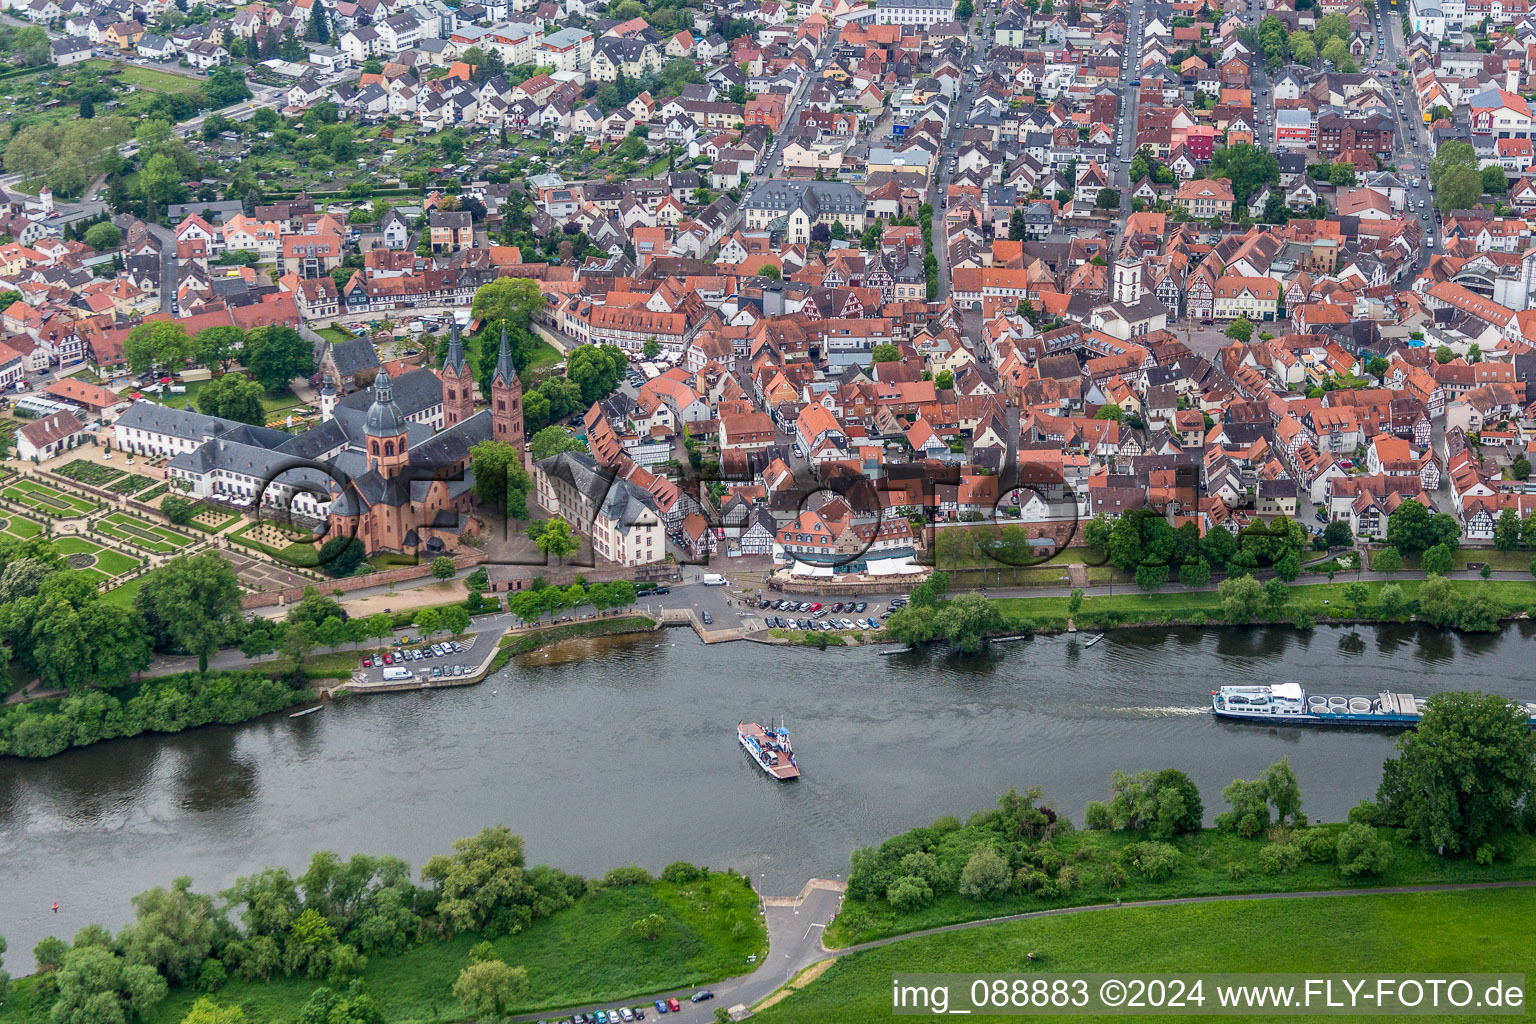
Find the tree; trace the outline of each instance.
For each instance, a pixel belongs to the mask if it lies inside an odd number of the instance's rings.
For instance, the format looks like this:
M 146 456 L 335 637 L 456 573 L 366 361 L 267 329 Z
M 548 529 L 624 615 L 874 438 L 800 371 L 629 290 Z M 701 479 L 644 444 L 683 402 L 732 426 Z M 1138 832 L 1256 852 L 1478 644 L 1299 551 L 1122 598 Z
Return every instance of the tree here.
M 899 362 L 902 357 L 899 349 L 894 343 L 878 343 L 871 349 L 871 362 L 875 364 L 886 362 Z
M 455 841 L 452 854 L 432 856 L 420 871 L 423 881 L 430 884 L 435 903 L 435 918 L 446 935 L 467 931 L 482 933 L 487 940 L 522 931 L 536 914 L 538 892 L 525 874 L 524 840 L 503 826 L 487 827 L 476 836 Z
M 193 339 L 193 356 L 200 365 L 225 374 L 238 357 L 245 343 L 245 331 L 232 325 L 221 325 L 202 329 Z
M 130 1012 L 144 1016 L 163 1000 L 168 990 L 167 982 L 150 965 L 130 964 L 105 944 L 82 944 L 77 940 L 75 946 L 64 954 L 60 968 L 53 975 L 58 993 L 50 1010 L 50 1017 L 54 1024 L 121 1024 L 128 1019 Z
M 1075 617 L 1078 612 L 1081 608 L 1084 597 L 1084 592 L 1082 588 L 1073 588 L 1070 593 L 1068 601 L 1067 612 L 1069 618 Z
M 1279 179 L 1278 161 L 1274 155 L 1263 149 L 1247 144 L 1240 144 L 1217 150 L 1213 155 L 1207 172 L 1211 178 L 1226 178 L 1231 181 L 1234 195 L 1239 203 L 1246 203 L 1251 194 L 1266 185 L 1278 185 Z
M 441 580 L 450 580 L 457 574 L 457 567 L 453 558 L 445 555 L 434 558 L 431 564 L 431 571 L 434 578 Z
M 1455 621 L 1460 608 L 1460 598 L 1453 583 L 1441 575 L 1430 575 L 1420 587 L 1418 593 L 1419 618 L 1433 625 L 1444 627 L 1452 625 Z
M 1386 761 L 1377 798 L 1385 822 L 1404 829 L 1423 846 L 1447 856 L 1476 855 L 1480 862 L 1491 859 L 1496 842 L 1519 829 L 1523 810 L 1530 805 L 1536 785 L 1536 734 L 1529 729 L 1522 710 L 1502 697 L 1473 692 L 1441 692 L 1429 697 L 1417 728 L 1396 740 L 1398 756 Z
M 654 360 L 661 352 L 661 345 L 654 336 L 646 339 L 642 347 L 642 354 L 645 359 L 650 360 Z
M 1274 576 L 1263 585 L 1264 597 L 1275 615 L 1280 614 L 1289 598 L 1289 588 L 1285 580 Z
M 1409 498 L 1391 512 L 1388 519 L 1387 538 L 1389 544 L 1403 554 L 1412 554 L 1424 551 L 1433 544 L 1430 526 L 1430 514 L 1423 504 Z
M 553 555 L 561 564 L 566 557 L 579 551 L 581 544 L 580 538 L 571 531 L 570 524 L 562 517 L 556 516 L 548 520 L 531 522 L 527 532 L 540 551 L 548 556 Z
M 338 535 L 328 539 L 320 548 L 317 559 L 317 567 L 327 575 L 333 578 L 340 578 L 353 575 L 365 562 L 367 552 L 363 542 L 355 536 L 345 535 Z
M 1224 332 L 1226 336 L 1232 338 L 1241 343 L 1245 344 L 1251 339 L 1253 331 L 1253 324 L 1244 317 L 1240 317 L 1227 326 Z
M 510 518 L 527 519 L 526 499 L 531 487 L 531 478 L 522 465 L 520 452 L 508 442 L 487 440 L 475 445 L 470 451 L 472 471 L 475 477 L 474 494 L 477 501 L 503 509 Z
M 423 637 L 428 637 L 442 631 L 442 613 L 440 609 L 428 607 L 415 614 L 415 625 Z
M 162 500 L 160 508 L 170 522 L 177 525 L 187 525 L 192 521 L 194 513 L 193 503 L 182 495 L 166 495 Z
M 249 332 L 245 345 L 245 359 L 253 377 L 268 391 L 283 390 L 293 378 L 310 376 L 315 370 L 313 348 L 295 329 L 279 325 L 270 325 Z
M 536 282 L 530 278 L 500 277 L 478 288 L 473 299 L 471 314 L 474 318 L 491 323 L 506 321 L 509 327 L 528 328 L 537 312 L 546 304 Z
M 1118 210 L 1120 203 L 1120 192 L 1112 188 L 1104 188 L 1099 190 L 1094 203 L 1095 208 L 1103 210 Z
M 961 873 L 957 889 L 961 895 L 978 900 L 989 900 L 997 898 L 1006 893 L 1011 875 L 1008 862 L 990 845 L 984 845 L 977 848 L 968 859 Z
M 209 956 L 227 923 L 211 895 L 191 892 L 191 877 L 183 876 L 174 880 L 170 890 L 157 886 L 134 897 L 135 921 L 118 934 L 117 944 L 129 964 L 147 965 L 176 985 L 189 984 L 204 960 Z
M 1010 216 L 1008 231 L 1008 239 L 1016 241 L 1026 240 L 1028 236 L 1027 222 L 1023 208 L 1015 207 Z M 1138 180 L 1133 173 L 1132 181 Z
M 1501 513 L 1495 524 L 1494 533 L 1495 547 L 1501 551 L 1512 551 L 1519 547 L 1522 530 L 1520 517 L 1514 508 L 1506 508 Z
M 240 72 L 230 67 L 220 67 L 212 71 L 207 79 L 202 85 L 202 92 L 209 106 L 215 109 L 229 106 L 252 98 L 252 93 L 246 85 L 244 77 Z
M 1366 584 L 1359 582 L 1354 582 L 1345 585 L 1343 589 L 1344 600 L 1351 606 L 1352 612 L 1355 617 L 1360 617 L 1370 598 L 1370 589 Z
M 1402 557 L 1396 548 L 1389 546 L 1376 553 L 1372 560 L 1371 567 L 1379 572 L 1394 573 L 1400 571 L 1402 567 Z
M 1384 618 L 1394 620 L 1401 618 L 1407 604 L 1403 589 L 1399 584 L 1393 583 L 1384 584 L 1377 596 L 1377 603 L 1379 614 Z
M 265 425 L 267 417 L 263 404 L 264 391 L 262 385 L 240 373 L 231 373 L 206 383 L 200 390 L 197 397 L 197 408 L 206 415 L 216 416 L 258 426 Z
M 660 914 L 652 913 L 635 921 L 631 927 L 644 941 L 653 942 L 659 938 L 664 928 L 665 920 Z
M 1179 581 L 1187 587 L 1196 588 L 1202 587 L 1208 584 L 1211 576 L 1210 564 L 1202 557 L 1194 561 L 1186 562 L 1179 567 Z
M 1234 579 L 1224 579 L 1216 589 L 1216 594 L 1221 603 L 1221 616 L 1231 622 L 1246 622 L 1258 615 L 1266 597 L 1263 584 L 1251 576 L 1240 576 Z
M 1457 166 L 1475 170 L 1478 168 L 1479 160 L 1471 143 L 1463 141 L 1447 141 L 1439 146 L 1429 163 L 1428 175 L 1432 189 L 1438 190 L 1442 179 L 1447 170 Z
M 215 552 L 209 551 L 197 555 L 172 558 L 155 572 L 147 576 L 134 598 L 134 606 L 143 618 L 156 650 L 179 649 L 198 656 L 199 672 L 206 672 L 208 659 L 216 648 L 236 635 L 242 620 L 239 582 L 230 563 Z
M 1355 822 L 1350 824 L 1338 838 L 1335 848 L 1335 854 L 1340 874 L 1346 877 L 1381 874 L 1390 864 L 1392 857 L 1391 845 L 1378 837 L 1375 829 L 1362 823 Z
M 618 385 L 628 365 L 628 360 L 623 351 L 612 345 L 582 345 L 570 354 L 566 361 L 567 379 L 553 378 L 545 382 L 541 389 L 547 395 L 551 396 L 552 410 L 556 408 L 555 399 L 559 397 L 558 412 L 554 412 L 552 418 L 567 415 L 566 411 L 590 404 L 612 393 Z M 555 386 L 566 388 L 574 393 L 575 407 L 558 393 Z
M 527 987 L 527 970 L 521 967 L 513 967 L 498 959 L 489 959 L 470 964 L 461 971 L 454 985 L 453 992 L 469 1013 L 480 1018 L 502 1016 L 514 998 Z
M 381 641 L 391 636 L 393 632 L 392 620 L 390 614 L 379 612 L 369 617 L 366 621 L 366 636 L 372 640 Z
M 549 458 L 564 452 L 578 451 L 587 452 L 587 446 L 569 430 L 561 425 L 551 425 L 536 432 L 529 440 L 530 453 L 536 462 Z
M 1325 527 L 1323 537 L 1328 547 L 1349 547 L 1355 542 L 1348 520 L 1331 520 Z
M 96 250 L 109 250 L 118 248 L 121 244 L 122 238 L 121 230 L 109 221 L 104 221 L 93 225 L 86 230 L 83 240 L 85 244 Z
M 1121 406 L 1111 403 L 1099 407 L 1095 414 L 1095 419 L 1108 420 L 1112 420 L 1118 422 L 1123 422 L 1124 418 L 1124 412 Z
M 129 333 L 123 344 L 123 356 L 135 373 L 142 373 L 156 366 L 179 370 L 193 354 L 193 346 L 182 323 L 173 321 L 148 321 L 135 326 Z
M 1495 164 L 1491 164 L 1481 169 L 1480 175 L 1482 191 L 1492 195 L 1502 195 L 1508 191 L 1508 181 L 1503 168 Z
M 1356 170 L 1353 164 L 1342 161 L 1331 165 L 1328 177 L 1329 183 L 1337 187 L 1346 187 L 1353 186 L 1357 181 Z
M 442 611 L 442 620 L 443 628 L 451 634 L 457 636 L 465 633 L 470 623 L 470 616 L 468 610 L 462 605 L 452 605 Z
M 1437 544 L 1425 551 L 1422 557 L 1421 566 L 1426 574 L 1443 576 L 1452 570 L 1453 564 L 1453 557 L 1450 549 L 1442 544 Z
M 1435 205 L 1442 213 L 1451 210 L 1469 208 L 1477 203 L 1483 192 L 1483 180 L 1481 174 L 1475 169 L 1459 165 L 1448 168 L 1435 189 Z

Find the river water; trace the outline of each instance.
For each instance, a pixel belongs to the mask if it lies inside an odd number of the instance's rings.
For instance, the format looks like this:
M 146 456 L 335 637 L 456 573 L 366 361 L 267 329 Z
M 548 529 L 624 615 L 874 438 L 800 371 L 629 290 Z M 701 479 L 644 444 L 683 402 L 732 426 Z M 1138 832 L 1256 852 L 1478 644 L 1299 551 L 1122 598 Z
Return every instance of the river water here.
M 1333 820 L 1375 790 L 1391 734 L 1222 724 L 1206 713 L 1209 690 L 1219 681 L 1294 681 L 1333 692 L 1480 690 L 1536 700 L 1536 674 L 1527 660 L 1536 625 L 1522 623 L 1497 635 L 1468 637 L 1405 626 L 1317 631 L 1145 629 L 1114 632 L 1090 650 L 1063 636 L 995 646 L 980 656 L 914 655 L 879 657 L 870 648 L 826 651 L 738 643 L 706 646 L 685 630 L 576 642 L 520 658 L 478 687 L 351 699 L 296 721 L 280 715 L 239 726 L 109 742 L 39 762 L 0 760 L 0 932 L 9 940 L 11 973 L 29 969 L 35 941 L 97 920 L 115 928 L 131 918 L 131 895 L 186 873 L 205 891 L 269 864 L 301 871 L 314 849 L 397 854 L 417 864 L 487 824 L 504 823 L 526 838 L 529 858 L 591 875 L 631 862 L 656 870 L 675 858 L 750 872 L 769 895 L 794 894 L 808 877 L 846 875 L 850 850 L 949 813 L 964 817 L 1012 786 L 1042 785 L 1050 801 L 1080 823 L 1085 801 L 1104 797 L 1111 770 L 1178 767 L 1201 785 L 1208 818 L 1220 810 L 1220 788 L 1287 755 L 1301 780 L 1307 812 Z M 735 743 L 734 722 L 782 717 L 790 728 L 804 776 L 794 784 L 775 783 L 755 768 Z

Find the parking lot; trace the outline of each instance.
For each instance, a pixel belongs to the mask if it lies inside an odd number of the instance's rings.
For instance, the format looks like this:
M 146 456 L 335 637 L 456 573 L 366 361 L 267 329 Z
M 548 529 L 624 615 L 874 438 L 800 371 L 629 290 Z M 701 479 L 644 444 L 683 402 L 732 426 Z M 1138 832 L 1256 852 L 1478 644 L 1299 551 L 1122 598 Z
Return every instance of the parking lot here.
M 379 683 L 405 681 L 395 670 L 404 670 L 413 679 L 452 679 L 472 675 L 479 664 L 481 652 L 474 651 L 479 634 L 471 634 L 456 641 L 438 640 L 427 643 L 422 638 L 405 633 L 394 638 L 391 648 L 383 653 L 361 654 L 360 669 L 369 681 Z
M 859 600 L 822 602 L 787 599 L 761 599 L 756 604 L 769 628 L 808 631 L 865 630 L 878 631 L 882 629 L 884 619 L 907 603 L 906 597 L 896 597 L 887 602 Z

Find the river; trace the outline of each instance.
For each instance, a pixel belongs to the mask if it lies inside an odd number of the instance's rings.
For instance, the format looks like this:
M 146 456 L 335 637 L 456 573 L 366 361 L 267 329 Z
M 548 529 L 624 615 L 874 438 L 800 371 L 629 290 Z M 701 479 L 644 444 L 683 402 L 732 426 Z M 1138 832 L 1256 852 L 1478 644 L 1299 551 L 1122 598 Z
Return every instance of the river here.
M 870 648 L 820 651 L 739 643 L 706 646 L 685 630 L 575 642 L 519 658 L 479 687 L 350 699 L 302 719 L 275 716 L 243 725 L 108 742 L 38 762 L 0 760 L 0 931 L 9 941 L 8 970 L 28 971 L 35 941 L 98 921 L 116 928 L 131 918 L 131 895 L 186 873 L 205 891 L 269 864 L 302 871 L 313 849 L 399 854 L 415 864 L 486 825 L 503 822 L 526 838 L 529 858 L 587 874 L 634 862 L 655 870 L 676 859 L 751 872 L 768 895 L 794 894 L 808 877 L 846 875 L 849 851 L 948 813 L 962 817 L 993 802 L 1008 786 L 1042 785 L 1050 801 L 1080 823 L 1086 800 L 1105 797 L 1111 770 L 1178 767 L 1201 785 L 1208 818 L 1221 809 L 1221 787 L 1289 755 L 1310 814 L 1334 820 L 1375 790 L 1391 734 L 1222 724 L 1206 713 L 1207 693 L 1219 681 L 1293 681 L 1337 691 L 1474 689 L 1536 700 L 1536 677 L 1526 660 L 1536 624 L 1521 623 L 1493 636 L 1459 636 L 1413 627 L 1230 630 L 1153 628 L 1114 632 L 1091 650 L 1064 636 L 1000 645 L 979 656 L 911 655 L 878 658 Z M 734 721 L 782 717 L 790 727 L 804 777 L 794 784 L 776 783 L 755 769 L 735 743 Z

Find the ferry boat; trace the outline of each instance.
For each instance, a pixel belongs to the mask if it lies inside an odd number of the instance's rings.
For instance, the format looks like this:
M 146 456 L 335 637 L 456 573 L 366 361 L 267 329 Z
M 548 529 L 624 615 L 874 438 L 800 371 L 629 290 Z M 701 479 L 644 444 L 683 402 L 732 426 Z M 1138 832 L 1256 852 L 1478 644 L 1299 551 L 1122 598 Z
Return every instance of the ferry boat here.
M 781 725 L 776 728 L 767 729 L 756 723 L 738 722 L 738 741 L 762 770 L 773 778 L 782 781 L 798 778 L 800 774 L 789 740 L 789 732 Z
M 1308 693 L 1297 683 L 1280 683 L 1271 685 L 1241 685 L 1223 686 L 1211 692 L 1213 714 L 1219 717 L 1272 724 L 1292 724 L 1411 728 L 1422 719 L 1426 701 L 1411 694 L 1383 691 L 1374 696 L 1321 694 Z M 1518 705 L 1531 726 L 1536 729 L 1536 703 L 1525 702 Z

